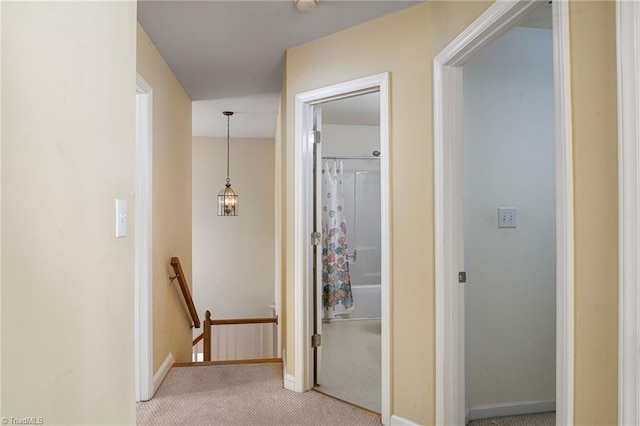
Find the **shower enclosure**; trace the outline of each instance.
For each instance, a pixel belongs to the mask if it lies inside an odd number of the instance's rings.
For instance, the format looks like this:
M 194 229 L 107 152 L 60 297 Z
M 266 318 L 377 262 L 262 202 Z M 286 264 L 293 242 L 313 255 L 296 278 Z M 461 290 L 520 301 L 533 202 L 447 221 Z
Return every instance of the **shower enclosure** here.
M 380 318 L 381 237 L 380 232 L 380 175 L 378 163 L 375 156 L 361 156 L 358 160 L 350 159 L 342 160 L 343 172 L 344 215 L 347 228 L 347 259 L 349 266 L 350 283 L 353 301 L 353 310 L 340 318 L 347 319 Z M 335 159 L 352 157 L 326 156 L 327 161 L 331 162 Z

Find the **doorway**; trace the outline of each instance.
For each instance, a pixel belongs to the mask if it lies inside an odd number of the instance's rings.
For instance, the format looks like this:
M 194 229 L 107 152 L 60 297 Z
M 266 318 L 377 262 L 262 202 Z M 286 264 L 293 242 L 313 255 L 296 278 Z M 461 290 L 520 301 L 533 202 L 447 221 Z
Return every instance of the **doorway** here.
M 546 4 L 546 2 L 521 0 L 512 2 L 496 2 L 434 58 L 434 172 L 435 176 L 436 290 L 436 425 L 464 424 L 466 411 L 465 388 L 465 326 L 464 309 L 465 293 L 463 216 L 463 66 L 487 46 L 522 21 L 527 15 Z M 554 109 L 555 127 L 555 160 L 556 286 L 556 410 L 557 424 L 573 424 L 573 360 L 574 342 L 573 313 L 573 209 L 570 90 L 569 78 L 570 72 L 568 24 L 568 8 L 566 2 L 552 2 L 553 26 Z
M 315 307 L 318 317 L 313 334 L 321 336 L 321 345 L 316 348 L 314 375 L 315 390 L 378 413 L 381 412 L 381 192 L 380 177 L 380 96 L 378 91 L 314 105 L 317 129 L 321 129 L 321 143 L 316 146 L 316 156 L 320 157 L 319 165 L 314 169 L 319 186 L 315 192 L 315 206 L 320 208 L 321 240 L 316 254 L 319 258 L 322 272 L 319 282 L 315 282 Z
M 388 72 L 296 95 L 295 118 L 295 234 L 295 256 L 294 273 L 296 285 L 295 331 L 296 335 L 295 390 L 302 392 L 313 388 L 381 413 L 383 423 L 388 424 L 390 413 L 390 282 L 389 159 Z M 361 172 L 360 194 L 367 185 L 374 186 L 376 172 L 378 189 L 369 191 L 379 197 L 379 248 L 366 253 L 364 242 L 358 253 L 348 250 L 343 257 L 355 267 L 358 262 L 363 266 L 372 260 L 365 260 L 370 253 L 373 259 L 379 257 L 379 272 L 366 270 L 370 279 L 378 281 L 379 302 L 365 302 L 369 295 L 362 294 L 373 289 L 363 283 L 352 293 L 353 301 L 340 292 L 333 295 L 341 300 L 339 304 L 323 303 L 323 295 L 327 303 L 330 291 L 324 296 L 322 251 L 322 203 L 314 195 L 322 192 L 322 173 L 314 174 L 314 170 L 331 174 L 337 172 L 334 163 L 343 160 L 342 167 L 337 163 L 342 175 L 346 172 L 355 190 L 357 172 Z M 349 332 L 344 329 L 350 325 L 369 325 L 369 334 L 379 335 L 379 350 L 370 349 L 369 353 L 379 353 L 379 390 L 372 392 L 374 404 L 354 397 L 355 392 L 339 395 L 340 385 L 327 369 L 326 354 L 329 360 L 342 357 L 336 350 L 348 351 L 350 345 L 339 342 Z M 324 134 L 324 115 L 329 117 L 342 107 L 363 100 L 373 103 L 379 122 L 374 130 L 378 135 L 378 149 L 348 144 L 338 139 L 325 147 L 325 136 L 318 137 L 317 130 Z M 337 129 L 330 126 L 346 126 L 342 124 L 329 123 L 327 129 L 329 135 Z M 378 321 L 379 326 L 366 324 L 368 320 Z M 347 374 L 355 374 L 354 369 L 347 368 Z M 358 267 L 347 275 L 358 274 Z M 349 158 L 349 166 L 344 163 L 349 156 L 362 159 Z M 374 309 L 374 313 L 367 312 L 367 306 Z M 323 164 L 322 155 L 330 158 Z M 341 283 L 337 290 L 346 289 Z M 368 163 L 372 170 L 367 169 L 364 163 Z M 350 281 L 349 286 L 359 285 Z M 366 225 L 361 219 L 360 226 Z M 365 335 L 356 331 L 355 335 Z M 344 151 L 351 148 L 356 151 Z
M 550 5 L 545 5 L 486 47 L 463 66 L 463 117 L 464 269 L 466 273 L 464 323 L 466 421 L 471 425 L 484 424 L 492 417 L 535 415 L 536 424 L 555 425 L 556 230 L 555 223 L 554 116 L 553 54 Z

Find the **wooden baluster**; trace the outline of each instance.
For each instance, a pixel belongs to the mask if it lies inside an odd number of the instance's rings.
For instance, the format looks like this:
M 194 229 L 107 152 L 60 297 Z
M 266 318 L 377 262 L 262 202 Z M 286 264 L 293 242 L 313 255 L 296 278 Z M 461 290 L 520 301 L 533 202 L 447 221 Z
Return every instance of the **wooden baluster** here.
M 211 313 L 207 310 L 205 314 L 204 327 L 204 344 L 203 342 L 204 361 L 211 361 L 211 342 L 212 338 L 211 333 Z

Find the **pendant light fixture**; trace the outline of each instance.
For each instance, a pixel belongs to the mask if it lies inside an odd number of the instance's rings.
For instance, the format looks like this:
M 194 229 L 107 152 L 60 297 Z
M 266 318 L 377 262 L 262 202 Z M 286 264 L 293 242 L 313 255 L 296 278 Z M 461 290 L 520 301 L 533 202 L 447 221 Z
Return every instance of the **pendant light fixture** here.
M 223 113 L 227 118 L 227 174 L 225 188 L 220 191 L 218 195 L 218 205 L 217 212 L 218 216 L 238 216 L 238 196 L 231 187 L 229 175 L 229 126 L 230 116 L 234 114 L 232 111 L 224 111 Z

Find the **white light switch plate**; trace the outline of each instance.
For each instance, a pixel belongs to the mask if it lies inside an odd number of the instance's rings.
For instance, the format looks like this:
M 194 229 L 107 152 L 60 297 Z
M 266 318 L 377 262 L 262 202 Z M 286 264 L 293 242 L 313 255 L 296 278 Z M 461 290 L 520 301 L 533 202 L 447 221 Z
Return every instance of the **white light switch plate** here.
M 498 228 L 517 228 L 518 221 L 517 220 L 517 208 L 513 207 L 498 207 L 498 214 L 499 215 L 498 222 Z
M 127 225 L 128 221 L 127 216 L 127 201 L 124 199 L 116 199 L 116 206 L 115 210 L 116 214 L 116 238 L 122 238 L 126 237 L 127 233 Z

